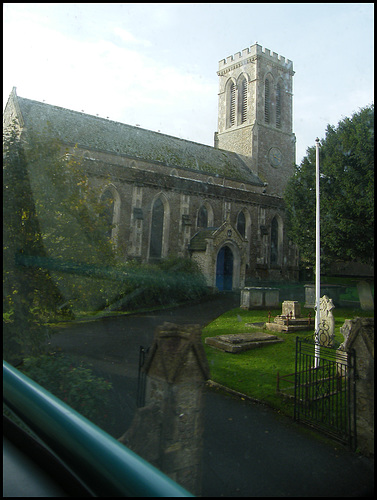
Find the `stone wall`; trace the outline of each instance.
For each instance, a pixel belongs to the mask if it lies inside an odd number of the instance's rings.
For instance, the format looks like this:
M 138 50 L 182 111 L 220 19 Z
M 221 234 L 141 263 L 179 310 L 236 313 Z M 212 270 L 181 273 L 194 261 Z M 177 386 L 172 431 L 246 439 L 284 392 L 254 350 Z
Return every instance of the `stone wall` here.
M 246 251 L 248 277 L 258 277 L 257 264 L 262 258 L 267 271 L 266 279 L 273 279 L 277 275 L 279 279 L 295 279 L 294 271 L 298 272 L 298 260 L 289 243 L 284 231 L 285 219 L 282 199 L 254 192 L 218 185 L 216 178 L 214 184 L 200 183 L 193 179 L 178 177 L 169 174 L 160 166 L 161 173 L 150 171 L 143 161 L 119 160 L 119 166 L 109 162 L 111 158 L 101 154 L 87 152 L 85 161 L 93 183 L 104 190 L 110 185 L 119 194 L 119 225 L 117 229 L 117 244 L 125 260 L 135 257 L 143 262 L 148 262 L 153 201 L 159 196 L 164 200 L 164 205 L 167 215 L 164 233 L 163 256 L 174 255 L 189 257 L 188 243 L 199 229 L 197 225 L 198 211 L 203 204 L 210 205 L 213 215 L 212 226 L 220 228 L 226 217 L 225 203 L 230 208 L 229 220 L 233 227 L 237 227 L 237 216 L 241 210 L 245 212 L 248 226 L 246 232 L 248 236 Z M 282 240 L 280 245 L 281 263 L 277 269 L 271 270 L 269 264 L 269 236 L 271 222 L 274 217 L 278 217 L 281 225 Z M 266 229 L 266 235 L 261 235 L 261 224 Z M 260 205 L 263 205 L 263 221 L 260 215 Z M 134 216 L 134 209 L 138 210 L 138 220 Z M 242 283 L 244 279 L 241 275 L 236 281 Z M 210 281 L 214 280 L 212 265 Z M 216 255 L 212 255 L 212 260 L 216 261 Z M 261 254 L 266 255 L 264 261 Z
M 219 96 L 218 129 L 215 141 L 215 147 L 226 150 L 232 151 L 250 158 L 249 164 L 254 172 L 266 183 L 266 193 L 282 196 L 288 179 L 294 173 L 295 155 L 295 136 L 292 131 L 293 119 L 292 91 L 293 87 L 293 62 L 256 44 L 244 50 L 219 62 Z M 245 78 L 247 82 L 247 114 L 246 119 L 240 121 L 239 111 L 233 126 L 229 122 L 230 96 L 229 86 L 232 82 L 235 87 L 235 107 L 240 110 L 240 93 L 241 83 Z M 271 116 L 268 124 L 265 120 L 265 83 L 266 78 L 270 81 Z M 279 148 L 281 155 L 281 164 L 277 166 L 271 166 L 269 155 L 271 148 Z M 277 109 L 276 94 L 278 83 L 281 89 L 279 111 L 280 109 L 280 122 L 277 126 Z

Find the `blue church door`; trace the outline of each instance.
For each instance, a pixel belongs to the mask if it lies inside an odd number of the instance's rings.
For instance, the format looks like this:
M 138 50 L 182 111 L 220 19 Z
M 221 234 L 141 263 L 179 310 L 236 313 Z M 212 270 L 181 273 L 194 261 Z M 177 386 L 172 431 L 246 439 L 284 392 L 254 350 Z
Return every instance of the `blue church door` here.
M 233 278 L 233 253 L 229 247 L 226 246 L 221 248 L 219 252 L 217 257 L 216 270 L 216 286 L 220 291 L 227 290 L 232 290 Z

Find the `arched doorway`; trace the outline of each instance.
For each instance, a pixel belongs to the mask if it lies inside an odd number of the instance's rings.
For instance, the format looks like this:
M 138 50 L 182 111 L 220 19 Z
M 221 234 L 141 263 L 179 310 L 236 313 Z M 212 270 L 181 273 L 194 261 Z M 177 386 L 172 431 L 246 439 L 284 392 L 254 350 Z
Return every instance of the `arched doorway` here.
M 216 271 L 216 286 L 220 291 L 225 290 L 232 290 L 233 284 L 233 251 L 227 246 L 225 246 L 220 249 L 217 256 Z

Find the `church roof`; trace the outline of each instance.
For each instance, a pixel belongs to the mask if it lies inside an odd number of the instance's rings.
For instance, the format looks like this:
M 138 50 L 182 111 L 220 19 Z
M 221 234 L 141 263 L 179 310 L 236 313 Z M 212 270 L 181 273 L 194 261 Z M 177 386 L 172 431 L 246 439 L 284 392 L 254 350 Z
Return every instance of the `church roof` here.
M 28 99 L 15 96 L 21 113 L 24 126 L 28 129 L 36 128 L 43 131 L 47 124 L 52 134 L 66 144 L 76 144 L 80 147 L 154 162 L 158 162 L 166 165 L 200 172 L 217 177 L 223 177 L 255 185 L 262 186 L 263 182 L 248 167 L 241 157 L 235 153 L 133 126 L 110 120 Z
M 199 230 L 191 239 L 189 246 L 189 250 L 192 251 L 205 251 L 207 246 L 207 244 L 206 239 L 212 236 L 218 228 L 214 227 L 209 227 L 211 228 L 207 228 Z

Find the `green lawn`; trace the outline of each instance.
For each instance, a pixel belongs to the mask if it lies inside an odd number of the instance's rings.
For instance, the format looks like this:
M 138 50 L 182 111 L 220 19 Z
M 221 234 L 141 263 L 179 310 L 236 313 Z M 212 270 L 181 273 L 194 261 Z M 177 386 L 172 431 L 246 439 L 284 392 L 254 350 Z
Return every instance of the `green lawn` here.
M 293 404 L 291 400 L 276 393 L 277 374 L 286 375 L 295 372 L 295 353 L 296 337 L 306 338 L 314 331 L 313 330 L 290 333 L 277 333 L 278 337 L 282 338 L 285 342 L 266 346 L 236 354 L 226 353 L 204 344 L 205 349 L 211 372 L 211 380 L 256 399 L 264 402 L 292 416 L 293 412 Z M 249 311 L 237 308 L 222 315 L 203 329 L 203 343 L 205 338 L 225 334 L 264 331 L 268 333 L 275 333 L 265 329 L 254 327 L 245 327 L 246 323 L 264 322 L 268 321 L 268 310 L 255 310 Z M 340 309 L 334 309 L 335 327 L 335 342 L 338 346 L 343 340 L 340 329 L 346 319 L 351 319 L 357 316 L 369 317 L 374 316 L 374 311 L 363 311 L 359 309 Z M 315 310 L 305 309 L 302 302 L 301 307 L 302 315 L 307 316 L 310 310 L 313 319 Z M 281 314 L 281 310 L 271 310 L 271 322 L 276 315 Z M 280 382 L 281 389 L 288 387 L 288 383 Z

